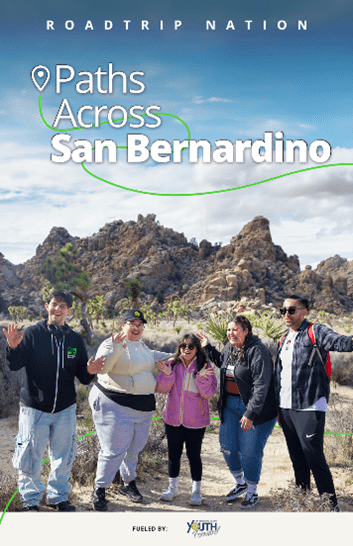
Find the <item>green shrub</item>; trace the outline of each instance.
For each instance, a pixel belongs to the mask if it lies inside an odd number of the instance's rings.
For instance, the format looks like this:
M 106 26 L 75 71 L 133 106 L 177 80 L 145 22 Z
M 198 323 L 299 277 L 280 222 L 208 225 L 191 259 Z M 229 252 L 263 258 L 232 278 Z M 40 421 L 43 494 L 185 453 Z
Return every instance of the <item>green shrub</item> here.
M 227 326 L 231 316 L 217 315 L 214 318 L 210 317 L 207 319 L 206 326 L 206 332 L 212 334 L 217 341 L 220 345 L 224 345 L 228 342 L 227 333 Z
M 263 336 L 271 339 L 276 342 L 282 337 L 286 330 L 281 321 L 276 320 L 274 316 L 269 314 L 268 312 L 264 311 L 259 316 L 251 315 L 246 315 L 250 322 L 253 328 L 261 330 Z

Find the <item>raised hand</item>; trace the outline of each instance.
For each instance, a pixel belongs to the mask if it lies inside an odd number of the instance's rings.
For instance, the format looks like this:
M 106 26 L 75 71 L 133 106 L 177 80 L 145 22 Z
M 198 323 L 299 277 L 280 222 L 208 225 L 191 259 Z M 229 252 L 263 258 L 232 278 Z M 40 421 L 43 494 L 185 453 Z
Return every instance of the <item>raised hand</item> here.
M 162 361 L 157 361 L 156 363 L 160 371 L 161 371 L 166 375 L 171 375 L 172 372 L 171 365 Z
M 102 370 L 104 366 L 106 359 L 106 358 L 102 356 L 97 359 L 93 361 L 93 357 L 90 358 L 87 364 L 87 371 L 92 375 L 94 375 Z
M 115 343 L 120 343 L 124 341 L 127 336 L 128 335 L 123 332 L 124 331 L 120 331 L 119 333 L 114 336 L 114 334 L 112 334 L 112 342 Z M 126 347 L 126 343 L 124 343 L 124 348 Z
M 209 340 L 207 336 L 201 332 L 197 334 L 196 334 L 200 341 L 202 347 L 205 347 L 209 342 Z
M 207 377 L 215 374 L 212 368 L 208 368 L 208 364 L 206 363 L 204 366 L 198 373 L 200 377 Z
M 7 339 L 8 344 L 10 348 L 15 349 L 21 342 L 23 338 L 23 331 L 18 332 L 18 325 L 13 324 L 9 324 L 8 327 L 8 332 L 4 327 L 3 331 Z

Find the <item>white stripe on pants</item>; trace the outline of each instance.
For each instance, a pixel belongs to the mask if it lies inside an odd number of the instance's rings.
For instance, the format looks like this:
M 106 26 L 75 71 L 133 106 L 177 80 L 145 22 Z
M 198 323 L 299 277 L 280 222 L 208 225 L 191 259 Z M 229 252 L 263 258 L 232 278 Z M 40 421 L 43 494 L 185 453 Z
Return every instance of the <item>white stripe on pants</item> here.
M 89 397 L 89 401 L 101 449 L 98 458 L 96 481 L 96 487 L 108 488 L 112 482 L 119 468 L 121 476 L 124 481 L 129 482 L 135 479 L 139 452 L 143 449 L 147 442 L 153 411 L 148 412 L 140 411 L 115 403 L 102 393 L 95 385 L 91 390 Z

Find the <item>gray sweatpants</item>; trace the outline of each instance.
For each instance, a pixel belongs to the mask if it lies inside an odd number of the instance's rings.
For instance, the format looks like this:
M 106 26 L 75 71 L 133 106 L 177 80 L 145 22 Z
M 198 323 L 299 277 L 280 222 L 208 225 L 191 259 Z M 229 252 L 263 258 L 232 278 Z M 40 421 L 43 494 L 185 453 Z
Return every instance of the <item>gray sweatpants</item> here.
M 147 441 L 153 412 L 144 412 L 120 405 L 112 401 L 95 386 L 91 390 L 89 397 L 89 403 L 92 410 L 93 419 L 100 444 L 100 450 L 98 458 L 96 481 L 96 487 L 108 488 L 112 482 L 119 468 L 121 476 L 124 481 L 129 482 L 135 479 L 139 452 L 143 449 Z

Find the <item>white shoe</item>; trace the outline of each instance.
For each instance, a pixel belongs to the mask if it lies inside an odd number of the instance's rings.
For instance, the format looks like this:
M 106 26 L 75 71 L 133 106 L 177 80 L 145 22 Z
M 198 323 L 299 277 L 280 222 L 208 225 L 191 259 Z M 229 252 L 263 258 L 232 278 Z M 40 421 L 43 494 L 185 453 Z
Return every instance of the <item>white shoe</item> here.
M 178 489 L 174 487 L 169 486 L 169 488 L 161 495 L 160 500 L 167 501 L 171 501 L 178 493 Z
M 202 499 L 201 492 L 199 491 L 194 491 L 189 501 L 189 504 L 192 505 L 201 505 L 202 503 Z

